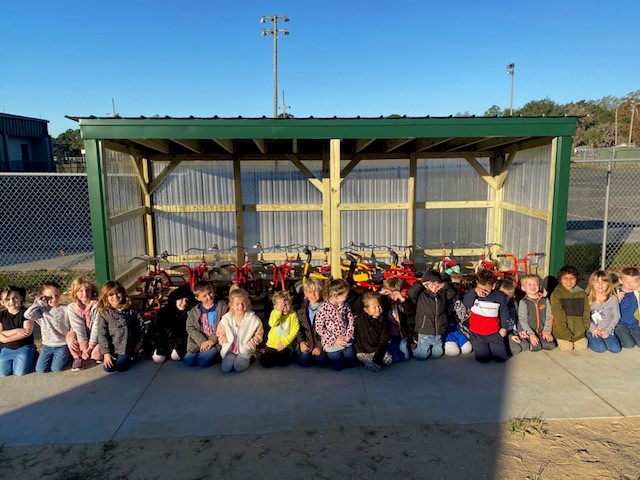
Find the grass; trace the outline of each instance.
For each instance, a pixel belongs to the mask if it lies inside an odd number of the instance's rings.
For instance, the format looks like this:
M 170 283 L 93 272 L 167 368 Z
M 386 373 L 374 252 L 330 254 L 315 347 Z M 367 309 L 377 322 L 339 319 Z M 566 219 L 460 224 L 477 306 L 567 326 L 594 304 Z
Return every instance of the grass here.
M 601 260 L 602 250 L 600 244 L 586 244 L 582 245 L 567 245 L 565 248 L 565 264 L 573 265 L 580 269 L 582 272 L 589 273 L 599 269 Z M 623 244 L 608 244 L 607 251 L 606 265 L 611 269 L 615 269 L 615 267 L 631 265 L 638 265 L 638 258 L 640 258 L 640 243 L 627 243 Z
M 52 281 L 57 283 L 63 287 L 63 291 L 70 285 L 72 280 L 78 276 L 83 276 L 92 278 L 96 275 L 92 272 L 88 272 L 84 270 L 53 271 L 49 270 L 32 270 L 28 271 L 4 270 L 0 274 L 0 288 L 10 285 L 16 285 L 24 288 L 28 291 L 38 291 L 43 283 Z
M 510 432 L 513 435 L 520 435 L 524 438 L 527 434 L 532 435 L 538 434 L 545 438 L 547 434 L 547 424 L 545 419 L 540 415 L 533 417 L 515 417 L 509 420 L 507 424 Z

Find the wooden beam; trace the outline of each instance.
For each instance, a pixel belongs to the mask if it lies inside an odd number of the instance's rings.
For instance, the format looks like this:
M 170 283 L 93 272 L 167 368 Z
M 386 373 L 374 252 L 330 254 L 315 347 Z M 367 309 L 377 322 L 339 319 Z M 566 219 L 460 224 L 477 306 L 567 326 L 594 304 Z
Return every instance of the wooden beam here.
M 156 139 L 131 139 L 132 142 L 145 146 L 150 149 L 158 151 L 165 154 L 170 154 L 171 152 L 168 140 Z
M 527 216 L 546 221 L 550 218 L 548 212 L 534 208 L 521 205 L 518 205 L 507 202 L 502 201 L 502 209 L 519 213 Z
M 410 207 L 407 202 L 394 202 L 392 203 L 348 203 L 350 204 L 342 203 L 340 205 L 340 211 L 351 211 L 374 210 L 404 210 Z
M 155 212 L 172 213 L 199 213 L 222 212 L 235 212 L 235 204 L 208 204 L 206 205 L 154 205 L 152 209 L 155 214 Z
M 210 139 L 214 142 L 227 151 L 228 153 L 233 154 L 235 150 L 234 145 L 232 140 L 224 139 Z
M 262 139 L 252 139 L 254 143 L 262 154 L 264 155 L 266 152 L 266 145 L 264 140 Z
M 322 217 L 323 221 L 322 236 L 322 246 L 323 248 L 331 246 L 331 200 L 330 163 L 329 152 L 324 152 L 322 162 L 322 177 L 323 189 L 322 196 L 323 206 Z
M 300 211 L 322 211 L 322 204 L 258 204 L 254 205 L 244 205 L 243 208 L 245 212 L 277 212 Z
M 201 154 L 204 153 L 204 148 L 201 140 L 185 139 L 171 139 L 171 141 L 195 153 Z
M 356 166 L 360 163 L 361 159 L 360 155 L 355 155 L 340 173 L 340 181 L 342 182 L 351 172 Z
M 162 183 L 177 167 L 183 160 L 182 155 L 176 155 L 157 177 L 153 179 L 149 186 L 148 190 L 148 194 L 151 195 Z
M 502 168 L 500 174 L 496 178 L 496 185 L 498 189 L 502 189 L 506 180 L 507 175 L 510 167 L 513 162 L 518 151 L 518 147 L 516 145 L 507 155 L 506 161 Z
M 374 138 L 372 139 L 356 139 L 355 142 L 355 153 L 359 153 L 360 152 L 375 141 L 376 139 Z
M 463 149 L 470 146 L 480 143 L 486 139 L 484 138 L 478 138 L 480 139 L 475 139 L 471 141 L 468 140 L 464 140 L 462 144 L 446 149 L 450 152 Z
M 292 142 L 292 152 L 295 154 L 299 153 L 298 152 L 298 139 L 293 139 Z
M 330 246 L 331 248 L 330 255 L 331 273 L 333 278 L 340 278 L 341 274 L 340 268 L 341 258 L 340 260 L 341 226 L 340 199 L 341 199 L 340 190 L 340 153 L 341 139 L 330 139 L 330 158 L 329 162 L 330 174 L 330 186 L 331 210 L 330 214 L 331 220 L 330 228 L 331 242 Z
M 234 186 L 234 202 L 236 226 L 236 245 L 244 245 L 245 238 L 244 235 L 244 222 L 243 201 L 242 192 L 241 169 L 241 161 L 235 158 L 233 162 Z M 236 261 L 237 265 L 241 265 L 243 260 L 244 250 L 238 247 Z
M 133 209 L 114 216 L 109 219 L 109 226 L 111 227 L 127 221 L 144 215 L 147 210 L 146 206 L 140 206 Z
M 416 208 L 431 209 L 463 209 L 478 208 L 489 208 L 492 206 L 492 202 L 487 200 L 481 200 L 479 201 L 433 201 L 416 203 Z
M 149 195 L 148 189 L 148 185 L 145 179 L 141 163 L 142 161 L 140 158 L 129 155 L 129 158 L 133 166 L 136 173 L 136 176 L 144 195 Z
M 407 200 L 408 204 L 407 217 L 407 228 L 406 235 L 407 245 L 413 245 L 415 242 L 415 227 L 416 205 L 416 189 L 417 167 L 417 153 L 413 152 L 411 154 L 409 166 L 409 176 L 407 186 Z
M 389 139 L 385 141 L 384 149 L 387 153 L 392 151 L 414 140 L 416 138 L 400 138 L 396 139 Z
M 465 158 L 477 172 L 485 181 L 492 189 L 496 190 L 497 186 L 496 181 L 490 174 L 477 160 L 473 155 L 464 155 L 463 158 Z
M 316 187 L 321 193 L 323 190 L 322 181 L 315 177 L 311 171 L 300 161 L 296 155 L 292 154 L 287 154 L 286 157 L 289 160 L 303 173 L 314 187 Z
M 103 148 L 130 155 L 133 157 L 146 157 L 145 153 L 138 149 L 109 140 L 103 140 L 101 141 Z
M 454 139 L 456 137 L 452 137 L 448 138 L 444 138 L 424 139 L 416 139 L 416 145 L 415 152 L 421 152 L 430 149 L 437 146 L 448 142 Z
M 147 255 L 154 256 L 155 254 L 155 227 L 154 216 L 151 210 L 152 206 L 151 191 L 148 187 L 143 194 L 142 198 L 145 209 L 144 222 L 144 230 L 146 249 Z M 145 184 L 151 186 L 151 165 L 149 159 L 142 159 L 142 171 Z

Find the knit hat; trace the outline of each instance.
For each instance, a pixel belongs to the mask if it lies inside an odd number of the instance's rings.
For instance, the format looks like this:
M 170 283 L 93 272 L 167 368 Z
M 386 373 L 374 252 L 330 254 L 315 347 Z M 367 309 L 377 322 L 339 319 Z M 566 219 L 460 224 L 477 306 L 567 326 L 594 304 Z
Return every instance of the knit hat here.
M 434 282 L 441 283 L 443 282 L 442 277 L 440 273 L 434 270 L 427 270 L 423 275 L 421 280 L 423 283 L 426 282 Z

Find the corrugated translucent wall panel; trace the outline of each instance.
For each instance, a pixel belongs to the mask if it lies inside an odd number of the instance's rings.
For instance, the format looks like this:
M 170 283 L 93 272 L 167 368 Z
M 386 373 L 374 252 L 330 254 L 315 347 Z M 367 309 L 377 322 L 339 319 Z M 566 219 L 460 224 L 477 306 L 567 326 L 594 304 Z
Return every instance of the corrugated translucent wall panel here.
M 138 218 L 134 218 L 111 227 L 111 246 L 113 257 L 113 265 L 115 277 L 119 275 L 131 268 L 132 264 L 127 263 L 133 257 L 145 254 L 144 237 L 144 230 L 142 220 Z
M 462 247 L 466 247 L 472 244 L 485 244 L 485 240 L 487 217 L 487 209 L 472 208 L 474 209 L 417 209 L 416 214 L 416 243 L 424 248 L 435 248 L 436 244 L 456 242 Z
M 346 203 L 376 203 L 407 202 L 407 187 L 409 172 L 409 160 L 394 160 L 390 159 L 382 161 L 363 161 L 359 163 L 342 183 L 341 187 L 342 191 L 341 202 Z
M 114 216 L 131 210 L 142 205 L 142 199 L 140 187 L 135 170 L 128 155 L 106 149 L 104 151 L 104 168 L 107 174 L 107 183 L 106 187 L 108 191 L 109 211 L 110 215 Z
M 547 221 L 534 218 L 515 212 L 505 211 L 503 222 L 504 229 L 503 236 L 503 243 L 505 251 L 513 253 L 519 258 L 523 258 L 526 253 L 533 252 L 545 252 Z M 541 269 L 544 265 L 544 259 L 542 259 L 539 265 Z
M 417 202 L 440 201 L 455 201 L 488 200 L 489 186 L 465 159 L 438 159 L 431 158 L 417 160 L 416 198 Z M 480 163 L 487 169 L 489 168 L 489 159 L 479 159 Z
M 518 152 L 509 170 L 504 187 L 504 200 L 510 203 L 526 206 L 546 211 L 548 207 L 551 159 L 551 145 L 548 145 Z
M 290 212 L 246 212 L 244 217 L 245 237 L 245 245 L 254 245 L 259 242 L 264 246 L 299 244 L 315 245 L 322 248 L 322 211 L 292 211 Z
M 168 177 L 153 194 L 153 204 L 158 205 L 211 205 L 234 204 L 233 164 L 229 161 L 203 162 L 196 161 L 192 162 L 182 162 Z M 153 162 L 153 174 L 154 178 L 159 175 L 169 162 Z
M 341 212 L 341 247 L 347 246 L 350 242 L 381 245 L 406 245 L 407 217 L 407 212 L 404 210 L 364 210 L 362 211 L 345 211 Z
M 243 204 L 295 204 L 322 203 L 321 193 L 313 186 L 299 169 L 289 161 L 265 161 L 247 162 L 243 161 L 241 167 Z M 321 177 L 321 161 L 304 163 L 311 171 L 317 177 Z
M 235 238 L 236 232 L 235 214 L 231 212 L 213 212 L 179 213 L 158 212 L 155 216 L 155 234 L 156 248 L 157 252 L 167 251 L 173 254 L 182 254 L 191 248 L 206 249 L 211 248 L 216 243 L 219 247 L 221 253 L 237 243 Z M 198 252 L 188 252 L 193 255 Z

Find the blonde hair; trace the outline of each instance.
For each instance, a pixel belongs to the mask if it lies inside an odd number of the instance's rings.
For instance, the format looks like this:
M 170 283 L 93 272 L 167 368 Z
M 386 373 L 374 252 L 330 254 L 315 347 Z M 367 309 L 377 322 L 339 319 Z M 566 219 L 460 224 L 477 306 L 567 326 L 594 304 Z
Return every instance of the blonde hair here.
M 302 286 L 304 292 L 318 292 L 322 299 L 322 294 L 325 286 L 323 282 L 319 279 L 314 277 L 310 277 L 305 279 Z
M 287 301 L 292 302 L 292 298 L 289 292 L 287 291 L 278 291 L 273 294 L 272 298 L 272 302 L 275 304 L 277 300 L 281 299 Z
M 228 301 L 230 306 L 236 298 L 243 298 L 246 300 L 247 304 L 247 310 L 251 310 L 251 301 L 249 293 L 245 290 L 240 288 L 238 288 L 231 292 L 230 292 Z
M 397 277 L 389 277 L 385 279 L 384 278 L 383 285 L 382 283 L 383 288 L 388 289 L 392 291 L 401 291 L 403 286 L 404 282 L 403 280 Z
M 589 278 L 588 285 L 586 292 L 590 303 L 593 303 L 597 301 L 596 298 L 597 293 L 593 287 L 593 283 L 597 277 L 598 278 L 602 279 L 608 283 L 608 287 L 605 293 L 605 301 L 609 300 L 611 296 L 615 295 L 615 291 L 612 279 L 610 275 L 606 272 L 602 270 L 597 270 L 592 273 Z
M 132 305 L 131 300 L 127 294 L 126 290 L 122 284 L 116 281 L 107 281 L 102 288 L 100 298 L 97 307 L 99 312 L 103 313 L 110 309 L 113 309 L 109 302 L 108 297 L 115 292 L 121 293 L 123 297 L 123 302 L 120 306 L 120 310 L 129 310 Z
M 198 281 L 194 286 L 193 290 L 194 296 L 198 297 L 200 295 L 204 293 L 214 293 L 215 296 L 215 291 L 214 287 L 212 283 L 208 281 Z
M 379 293 L 375 292 L 367 292 L 363 294 L 361 302 L 362 302 L 363 308 L 367 308 L 371 302 L 376 301 L 380 306 L 381 304 L 381 297 Z
M 70 289 L 70 295 L 75 302 L 77 299 L 76 295 L 82 287 L 86 287 L 89 290 L 91 299 L 98 299 L 99 291 L 96 285 L 89 279 L 85 277 L 79 276 L 74 278 L 71 284 Z

